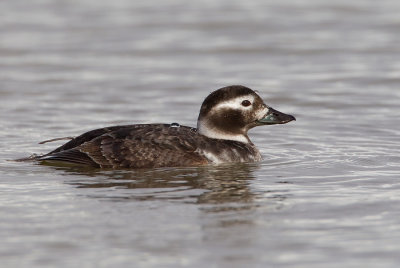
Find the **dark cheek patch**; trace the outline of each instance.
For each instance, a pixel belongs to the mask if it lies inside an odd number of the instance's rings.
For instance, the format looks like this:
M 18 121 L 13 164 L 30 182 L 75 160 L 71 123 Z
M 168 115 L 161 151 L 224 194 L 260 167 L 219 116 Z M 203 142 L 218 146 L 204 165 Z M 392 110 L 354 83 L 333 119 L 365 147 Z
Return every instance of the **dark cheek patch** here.
M 212 123 L 216 128 L 220 129 L 225 132 L 229 133 L 233 133 L 237 134 L 242 133 L 243 129 L 246 125 L 246 120 L 241 112 L 242 111 L 230 110 L 221 110 L 218 114 L 212 117 Z

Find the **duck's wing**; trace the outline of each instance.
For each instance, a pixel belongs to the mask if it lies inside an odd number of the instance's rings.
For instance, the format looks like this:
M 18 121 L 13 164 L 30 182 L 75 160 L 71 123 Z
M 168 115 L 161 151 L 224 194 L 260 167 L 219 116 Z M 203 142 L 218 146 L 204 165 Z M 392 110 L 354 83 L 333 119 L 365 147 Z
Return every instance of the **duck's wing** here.
M 44 156 L 39 160 L 52 161 L 60 161 L 97 167 L 110 168 L 140 168 L 157 167 L 188 166 L 203 165 L 208 163 L 207 159 L 203 156 L 196 152 L 199 141 L 199 136 L 194 129 L 187 127 L 172 127 L 169 125 L 149 124 L 151 125 L 130 126 L 107 132 L 102 135 L 90 140 L 70 149 L 62 150 Z
M 140 128 L 146 125 L 142 125 L 138 124 L 139 125 L 123 125 L 101 128 L 89 131 L 84 133 L 79 136 L 72 139 L 68 142 L 59 147 L 47 154 L 48 155 L 67 150 L 72 149 L 81 145 L 86 142 L 90 141 L 102 135 L 115 131 L 126 128 Z
M 40 155 L 34 154 L 28 157 L 16 159 L 13 161 L 35 161 L 43 159 L 48 156 L 50 156 L 60 152 L 70 150 L 75 148 L 102 135 L 115 131 L 126 128 L 138 128 L 146 126 L 138 124 L 139 125 L 126 125 L 114 126 L 102 128 L 97 129 L 86 132 L 77 137 L 69 137 L 57 138 L 43 141 L 38 144 L 42 144 L 50 142 L 55 141 L 66 139 L 70 139 L 70 141 L 58 147 L 52 151 L 44 155 Z

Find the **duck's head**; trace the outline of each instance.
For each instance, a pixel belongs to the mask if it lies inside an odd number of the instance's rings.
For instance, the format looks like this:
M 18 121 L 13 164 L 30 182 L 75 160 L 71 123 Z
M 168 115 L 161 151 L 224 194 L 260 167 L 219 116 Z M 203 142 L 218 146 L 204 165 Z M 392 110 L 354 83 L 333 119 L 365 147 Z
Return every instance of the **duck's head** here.
M 283 113 L 273 109 L 264 103 L 258 94 L 249 88 L 238 85 L 234 85 L 219 89 L 211 93 L 204 101 L 201 107 L 197 125 L 199 133 L 210 138 L 232 140 L 248 143 L 249 139 L 247 135 L 248 130 L 256 126 L 278 124 L 284 124 L 297 119 L 294 116 Z

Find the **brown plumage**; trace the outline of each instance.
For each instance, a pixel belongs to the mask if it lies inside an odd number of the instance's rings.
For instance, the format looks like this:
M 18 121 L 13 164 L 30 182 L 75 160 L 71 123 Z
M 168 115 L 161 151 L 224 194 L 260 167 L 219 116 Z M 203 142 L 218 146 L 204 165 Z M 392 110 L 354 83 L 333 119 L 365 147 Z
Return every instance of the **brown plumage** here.
M 115 126 L 98 129 L 87 132 L 75 138 L 45 155 L 22 160 L 33 160 L 57 163 L 63 162 L 101 168 L 140 168 L 186 166 L 195 166 L 213 163 L 236 162 L 252 162 L 261 160 L 261 155 L 247 135 L 247 131 L 255 126 L 275 124 L 282 124 L 295 120 L 293 116 L 281 113 L 267 106 L 259 96 L 251 89 L 241 86 L 230 86 L 213 91 L 204 101 L 200 110 L 197 129 L 179 125 L 175 123 L 171 124 L 146 124 Z
M 102 168 L 138 168 L 161 167 L 184 166 L 194 166 L 207 164 L 211 162 L 206 156 L 209 150 L 212 154 L 222 153 L 227 157 L 238 162 L 251 161 L 253 157 L 252 156 L 258 152 L 254 145 L 246 146 L 240 142 L 236 141 L 211 139 L 197 133 L 197 129 L 174 124 L 145 124 L 141 125 L 129 125 L 98 129 L 85 133 L 46 155 L 41 156 L 40 160 L 49 162 L 60 161 Z

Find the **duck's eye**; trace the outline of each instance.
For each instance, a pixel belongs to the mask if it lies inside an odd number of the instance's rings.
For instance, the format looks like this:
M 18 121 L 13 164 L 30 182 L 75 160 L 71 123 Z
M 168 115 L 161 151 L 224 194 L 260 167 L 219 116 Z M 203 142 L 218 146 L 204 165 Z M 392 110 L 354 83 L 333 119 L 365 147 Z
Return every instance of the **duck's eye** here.
M 241 106 L 247 107 L 251 105 L 251 102 L 248 100 L 243 100 L 241 104 L 243 105 Z

